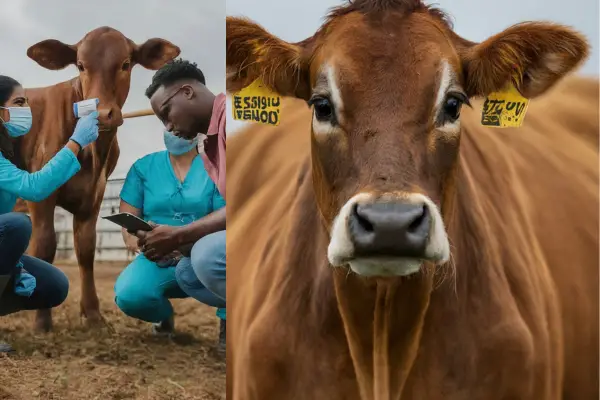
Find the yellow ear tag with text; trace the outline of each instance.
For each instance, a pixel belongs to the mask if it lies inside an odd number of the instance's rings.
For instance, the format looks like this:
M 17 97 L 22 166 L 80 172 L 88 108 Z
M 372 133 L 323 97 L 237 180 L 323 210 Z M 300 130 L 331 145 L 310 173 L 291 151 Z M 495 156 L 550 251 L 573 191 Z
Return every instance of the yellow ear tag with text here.
M 501 128 L 517 128 L 521 126 L 528 108 L 529 100 L 521 95 L 512 82 L 503 91 L 492 93 L 487 96 L 483 105 L 482 113 L 481 124 L 485 126 Z
M 258 123 L 268 125 L 279 126 L 281 101 L 280 96 L 269 89 L 259 80 L 255 80 L 253 83 L 236 93 L 232 97 L 232 110 L 234 120 Z

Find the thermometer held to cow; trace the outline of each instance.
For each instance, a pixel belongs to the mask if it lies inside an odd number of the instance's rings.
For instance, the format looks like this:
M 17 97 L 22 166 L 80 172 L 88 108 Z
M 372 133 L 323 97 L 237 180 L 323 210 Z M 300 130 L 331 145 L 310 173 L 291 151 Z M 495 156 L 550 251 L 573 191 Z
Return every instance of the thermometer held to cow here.
M 73 104 L 73 108 L 74 114 L 76 118 L 80 118 L 85 116 L 97 110 L 97 106 L 99 103 L 99 98 L 92 98 L 94 99 L 89 99 L 78 102 Z

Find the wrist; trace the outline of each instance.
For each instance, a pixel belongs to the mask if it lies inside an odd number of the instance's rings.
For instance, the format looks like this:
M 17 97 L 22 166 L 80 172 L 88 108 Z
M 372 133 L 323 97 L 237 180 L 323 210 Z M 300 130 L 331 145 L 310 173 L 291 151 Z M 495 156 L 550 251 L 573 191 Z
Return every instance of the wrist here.
M 179 227 L 174 230 L 173 235 L 173 236 L 178 247 L 182 246 L 187 243 L 186 242 L 186 236 L 185 227 Z
M 79 150 L 83 149 L 83 147 L 79 142 L 72 138 L 70 138 L 69 141 L 74 143 L 74 144 L 78 146 Z
M 65 148 L 69 149 L 73 154 L 77 156 L 80 152 L 81 151 L 81 147 L 77 142 L 70 140 L 69 140 L 65 146 Z

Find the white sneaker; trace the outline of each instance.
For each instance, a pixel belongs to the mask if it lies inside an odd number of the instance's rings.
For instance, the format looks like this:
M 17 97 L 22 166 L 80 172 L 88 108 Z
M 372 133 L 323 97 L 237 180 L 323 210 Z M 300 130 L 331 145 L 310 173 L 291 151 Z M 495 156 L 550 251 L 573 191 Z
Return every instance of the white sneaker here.
M 0 342 L 0 353 L 6 353 L 4 354 L 13 353 L 14 351 L 14 349 L 9 344 Z
M 172 337 L 174 333 L 174 318 L 173 314 L 170 318 L 161 322 L 152 324 L 152 332 L 155 336 L 159 336 Z

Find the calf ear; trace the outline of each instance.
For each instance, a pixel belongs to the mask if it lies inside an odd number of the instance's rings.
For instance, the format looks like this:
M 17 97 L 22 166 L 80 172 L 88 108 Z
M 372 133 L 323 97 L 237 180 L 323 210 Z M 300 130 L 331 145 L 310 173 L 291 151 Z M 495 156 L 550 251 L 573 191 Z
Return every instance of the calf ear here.
M 308 100 L 310 93 L 310 86 L 308 69 L 309 64 L 303 56 L 304 50 L 303 45 L 286 42 L 271 34 L 257 24 L 242 18 L 226 17 L 226 44 L 227 92 L 235 92 L 247 86 L 258 78 L 269 88 L 280 95 L 296 97 Z
M 170 61 L 176 58 L 180 53 L 180 48 L 177 46 L 166 40 L 158 38 L 151 38 L 141 45 L 138 45 L 133 56 L 133 61 L 150 70 L 156 70 L 160 68 Z
M 77 45 L 68 45 L 57 40 L 53 39 L 48 39 L 40 42 L 28 48 L 27 52 L 27 56 L 43 67 L 52 70 L 59 70 L 77 62 Z
M 529 22 L 515 25 L 479 44 L 472 44 L 462 51 L 463 63 L 465 67 L 467 92 L 469 96 L 485 96 L 493 92 L 501 90 L 513 79 L 522 95 L 531 98 L 541 95 L 554 85 L 557 81 L 578 66 L 588 56 L 589 46 L 584 37 L 572 29 L 557 24 L 537 22 Z

